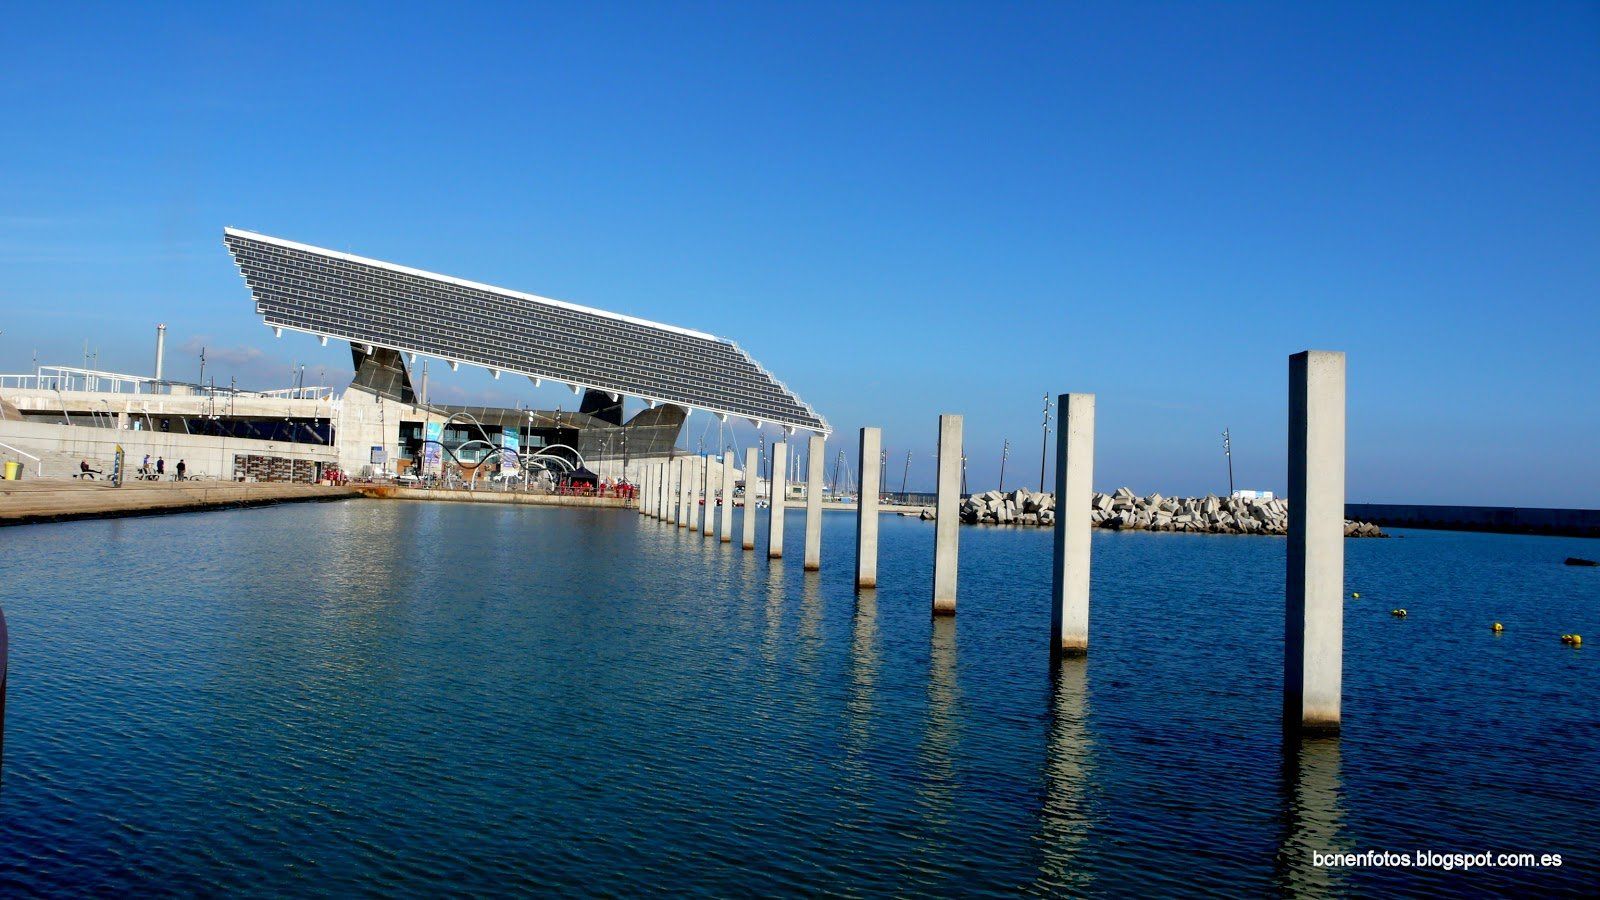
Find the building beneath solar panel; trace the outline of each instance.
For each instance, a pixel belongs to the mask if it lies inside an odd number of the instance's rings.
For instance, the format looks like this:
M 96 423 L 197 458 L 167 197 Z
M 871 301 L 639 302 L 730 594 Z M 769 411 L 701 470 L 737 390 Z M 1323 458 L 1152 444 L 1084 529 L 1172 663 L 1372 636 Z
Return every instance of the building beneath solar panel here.
M 672 455 L 689 414 L 829 434 L 828 423 L 734 342 L 710 334 L 230 228 L 223 237 L 265 324 L 281 337 L 288 332 L 349 344 L 355 375 L 347 390 L 299 386 L 259 392 L 163 378 L 164 326 L 159 326 L 154 376 L 129 375 L 68 366 L 45 366 L 25 375 L 0 375 L 0 434 L 56 456 L 96 455 L 100 442 L 187 453 L 218 478 L 236 476 L 240 461 L 268 460 L 351 473 L 434 474 L 487 461 L 519 467 L 553 458 L 606 479 L 628 478 L 638 462 Z M 563 384 L 573 392 L 573 407 L 543 410 L 431 403 L 426 375 L 430 361 L 436 367 L 477 366 L 494 375 Z M 631 398 L 639 409 L 630 416 L 623 405 Z

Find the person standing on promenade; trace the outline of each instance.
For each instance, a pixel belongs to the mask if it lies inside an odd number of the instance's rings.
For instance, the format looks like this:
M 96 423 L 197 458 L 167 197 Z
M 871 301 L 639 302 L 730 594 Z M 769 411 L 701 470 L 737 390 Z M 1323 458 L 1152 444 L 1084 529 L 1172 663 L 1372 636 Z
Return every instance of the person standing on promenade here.
M 164 457 L 158 457 L 156 461 L 156 466 L 155 470 L 158 479 L 165 474 L 165 468 Z

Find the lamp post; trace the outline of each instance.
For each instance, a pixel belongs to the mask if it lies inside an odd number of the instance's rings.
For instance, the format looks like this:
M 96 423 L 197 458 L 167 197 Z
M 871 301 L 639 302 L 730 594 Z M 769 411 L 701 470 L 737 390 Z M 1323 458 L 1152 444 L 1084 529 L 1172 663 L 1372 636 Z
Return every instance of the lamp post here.
M 1003 492 L 1004 477 L 1006 465 L 1009 455 L 1009 439 L 1005 439 L 1002 454 L 1002 462 L 999 475 L 999 490 Z
M 1045 483 L 1046 459 L 1047 459 L 1050 429 L 1050 421 L 1051 415 L 1049 395 L 1047 391 L 1043 396 L 1043 420 L 1042 424 L 1043 434 L 1041 449 L 1040 492 L 1044 493 Z
M 911 463 L 912 452 L 908 450 L 906 456 L 905 466 L 903 472 L 901 499 L 901 503 L 904 504 L 907 498 L 907 483 L 910 461 Z
M 1231 459 L 1231 437 L 1229 429 L 1225 427 L 1223 434 L 1222 432 L 1224 451 L 1227 462 L 1229 485 L 1229 496 L 1232 497 L 1234 492 L 1234 481 L 1232 464 Z

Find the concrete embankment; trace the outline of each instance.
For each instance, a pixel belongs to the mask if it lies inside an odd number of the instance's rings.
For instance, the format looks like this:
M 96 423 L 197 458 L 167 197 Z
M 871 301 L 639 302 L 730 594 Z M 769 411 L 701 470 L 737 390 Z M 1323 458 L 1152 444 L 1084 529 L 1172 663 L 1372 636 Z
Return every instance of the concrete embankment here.
M 531 492 L 484 490 L 413 488 L 383 484 L 365 484 L 351 486 L 366 496 L 375 498 L 429 501 L 513 504 L 578 508 L 630 508 L 632 501 L 614 497 L 604 497 L 544 494 Z
M 276 504 L 281 503 L 346 499 L 361 496 L 351 488 L 289 483 L 245 483 L 222 481 L 161 482 L 131 482 L 117 488 L 107 482 L 64 479 L 39 479 L 0 482 L 0 526 L 78 519 L 152 515 L 201 510 Z
M 1091 524 L 1095 527 L 1117 530 L 1141 530 L 1188 533 L 1285 535 L 1288 528 L 1288 504 L 1282 499 L 1221 498 L 1211 495 L 1201 498 L 1168 498 L 1156 493 L 1141 498 L 1124 486 L 1109 494 L 1095 493 L 1091 499 Z M 1054 495 L 1021 489 L 1010 492 L 991 491 L 964 499 L 958 511 L 963 522 L 1036 526 L 1053 526 L 1056 516 Z M 1370 522 L 1346 520 L 1346 537 L 1384 537 L 1380 528 Z
M 1347 516 L 1354 516 L 1390 527 L 1586 537 L 1600 537 L 1600 510 L 1589 509 L 1533 508 L 1402 504 L 1346 504 Z

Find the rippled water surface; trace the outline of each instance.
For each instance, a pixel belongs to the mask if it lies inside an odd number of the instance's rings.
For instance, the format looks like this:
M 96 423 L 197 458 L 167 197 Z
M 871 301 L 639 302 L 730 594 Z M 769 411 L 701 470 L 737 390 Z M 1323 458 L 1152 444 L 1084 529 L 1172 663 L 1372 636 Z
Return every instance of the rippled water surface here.
M 1047 658 L 1048 533 L 963 528 L 959 617 L 929 621 L 931 524 L 885 517 L 880 589 L 857 598 L 851 587 L 854 517 L 827 515 L 823 573 L 801 572 L 802 513 L 790 512 L 788 560 L 777 562 L 624 512 L 361 501 L 0 529 L 0 598 L 10 622 L 13 654 L 0 810 L 0 893 L 618 893 L 1162 893 L 1593 892 L 1600 883 L 1600 572 L 1561 566 L 1566 555 L 1597 556 L 1596 541 L 1429 532 L 1347 543 L 1346 653 L 1343 738 L 1284 749 L 1279 733 L 1284 542 L 1273 538 L 1096 533 L 1091 657 L 1051 673 Z M 1561 852 L 1560 870 L 1318 870 L 1311 851 Z M 1593 634 L 1587 649 L 1563 647 L 1558 634 Z

